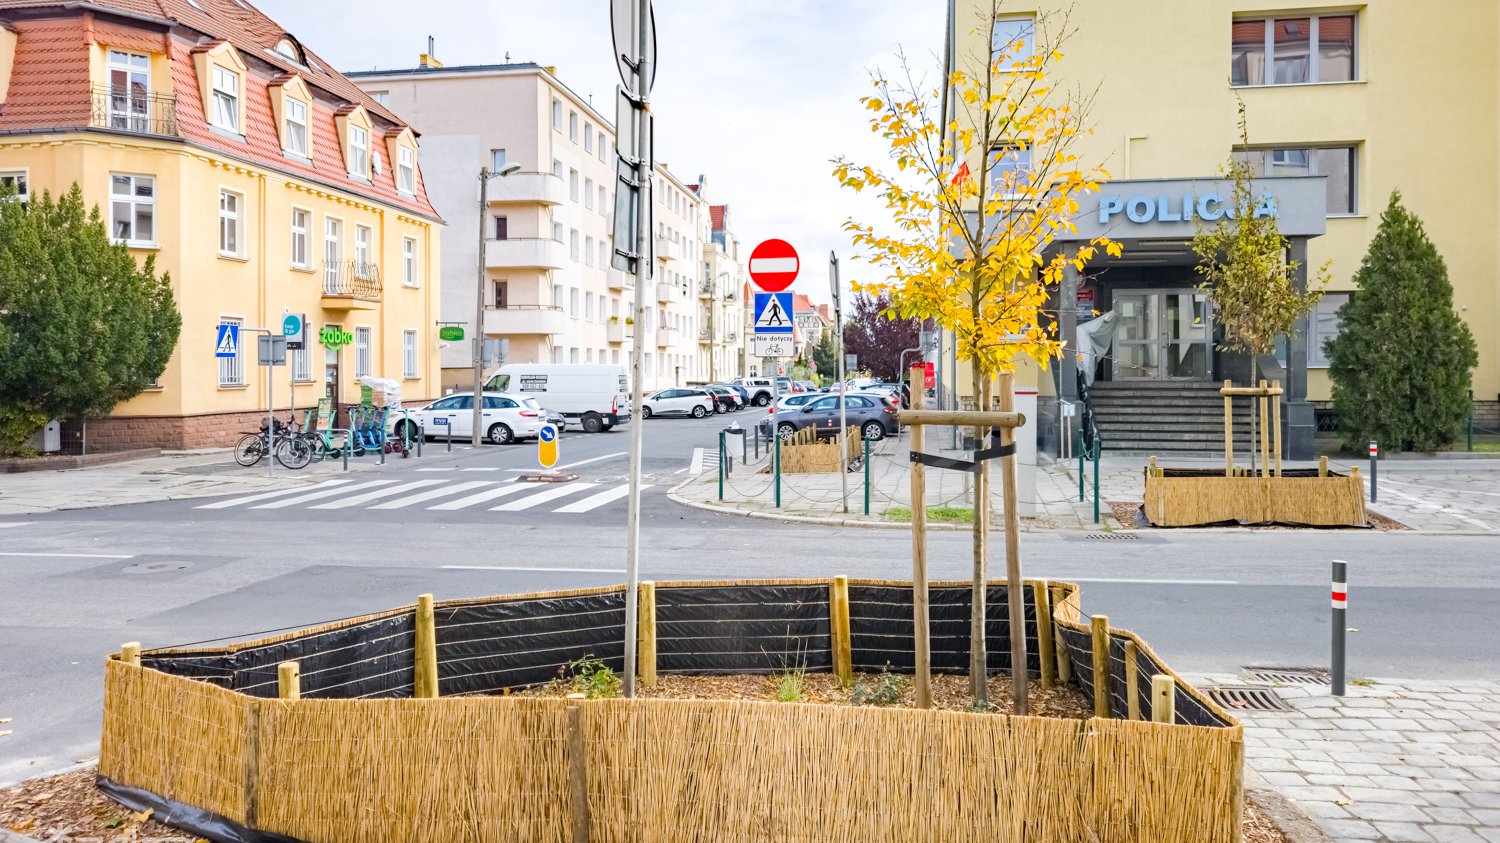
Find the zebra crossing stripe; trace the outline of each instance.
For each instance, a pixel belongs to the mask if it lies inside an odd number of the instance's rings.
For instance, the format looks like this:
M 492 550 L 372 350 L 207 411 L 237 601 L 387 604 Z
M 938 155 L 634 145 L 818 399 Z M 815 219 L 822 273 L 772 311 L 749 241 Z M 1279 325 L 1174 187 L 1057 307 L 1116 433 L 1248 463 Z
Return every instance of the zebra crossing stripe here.
M 428 510 L 449 511 L 458 510 L 494 499 L 528 490 L 527 486 L 512 483 L 508 483 L 497 488 L 484 491 L 462 498 L 427 508 Z
M 546 490 L 506 504 L 491 508 L 491 511 L 520 511 L 532 508 L 546 502 L 570 495 L 575 492 L 582 491 L 593 488 L 599 484 L 589 483 L 571 482 L 573 483 L 562 484 Z
M 387 479 L 360 483 L 350 486 L 342 486 L 284 499 L 256 505 L 253 509 L 276 509 L 283 508 L 350 492 L 374 488 L 389 485 L 397 481 L 393 479 Z
M 626 484 L 595 494 L 551 511 L 557 513 L 580 513 L 587 512 L 628 495 L 630 486 Z M 643 490 L 650 488 L 650 484 L 643 484 L 639 487 Z
M 419 503 L 477 488 L 494 485 L 494 481 L 468 481 L 438 488 L 372 506 L 372 510 L 390 510 L 399 509 Z
M 344 509 L 368 503 L 390 495 L 435 485 L 445 481 L 435 479 L 414 481 L 395 486 L 377 489 L 373 491 L 312 506 L 311 509 Z
M 223 509 L 240 505 L 313 490 L 318 490 L 345 485 L 353 481 L 349 479 L 335 479 L 309 487 L 299 487 L 268 492 L 233 498 L 195 507 L 195 509 Z
M 35 522 L 0 522 L 0 529 L 21 527 L 30 525 Z

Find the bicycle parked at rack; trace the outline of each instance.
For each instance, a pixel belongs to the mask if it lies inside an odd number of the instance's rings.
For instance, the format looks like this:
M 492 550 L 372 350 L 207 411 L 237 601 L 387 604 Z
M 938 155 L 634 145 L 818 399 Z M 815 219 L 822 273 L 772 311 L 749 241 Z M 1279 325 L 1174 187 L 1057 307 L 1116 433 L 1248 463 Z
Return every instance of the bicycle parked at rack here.
M 312 449 L 308 442 L 296 433 L 295 424 L 286 424 L 273 419 L 274 431 L 269 433 L 264 423 L 258 432 L 246 432 L 235 448 L 235 461 L 246 467 L 257 465 L 269 453 L 273 454 L 277 462 L 290 469 L 301 469 L 312 461 Z

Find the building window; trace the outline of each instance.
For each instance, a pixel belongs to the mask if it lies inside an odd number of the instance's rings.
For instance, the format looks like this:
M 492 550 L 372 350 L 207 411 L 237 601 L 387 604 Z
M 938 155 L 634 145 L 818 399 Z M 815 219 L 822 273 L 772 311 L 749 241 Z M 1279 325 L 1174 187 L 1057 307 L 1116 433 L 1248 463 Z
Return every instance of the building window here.
M 569 112 L 569 137 L 572 142 L 577 143 L 579 139 L 579 115 L 575 112 Z
M 589 266 L 594 266 L 594 255 L 595 253 L 594 238 L 590 236 L 585 238 L 584 258 L 585 264 Z
M 241 344 L 234 357 L 218 358 L 219 370 L 219 387 L 236 387 L 245 385 L 243 358 L 244 340 L 247 335 L 242 330 L 239 334 Z M 221 318 L 219 325 L 243 326 L 243 319 Z
M 1355 146 L 1263 149 L 1234 152 L 1235 160 L 1249 164 L 1254 176 L 1326 176 L 1327 200 L 1327 214 L 1331 216 L 1350 215 L 1357 212 L 1357 175 Z
M 150 59 L 148 55 L 115 51 L 109 51 L 107 60 L 110 90 L 110 127 L 116 129 L 143 133 L 149 131 Z
M 218 66 L 213 66 L 212 111 L 211 121 L 214 125 L 231 132 L 239 133 L 238 121 L 239 91 L 240 78 L 238 74 Z
M 418 378 L 417 332 L 413 330 L 404 330 L 402 339 L 403 355 L 403 377 L 410 379 Z
M 552 127 L 557 131 L 562 131 L 562 103 L 558 100 L 554 98 L 551 102 L 551 111 Z
M 284 103 L 284 133 L 285 148 L 287 152 L 304 157 L 308 157 L 308 124 L 306 103 L 288 96 Z
M 570 201 L 575 202 L 579 202 L 579 172 L 575 169 L 569 169 L 569 187 Z
M 508 216 L 497 216 L 493 218 L 494 230 L 494 239 L 499 240 L 508 240 Z
M 490 168 L 492 173 L 497 173 L 504 169 L 507 160 L 506 149 L 491 149 L 491 161 Z
M 348 169 L 350 174 L 367 178 L 369 173 L 369 139 L 368 130 L 361 126 L 350 124 L 349 129 L 349 154 Z
M 1307 363 L 1308 368 L 1326 368 L 1330 366 L 1330 362 L 1324 350 L 1324 344 L 1338 335 L 1341 330 L 1340 310 L 1350 299 L 1350 293 L 1325 293 L 1319 300 L 1309 320 Z
M 399 191 L 410 195 L 415 193 L 415 150 L 401 145 L 398 149 L 398 174 L 397 187 Z
M 370 279 L 373 275 L 372 250 L 372 228 L 362 225 L 356 225 L 355 232 L 355 277 L 361 279 Z
M 131 245 L 154 247 L 154 220 L 155 202 L 154 177 L 147 176 L 111 174 L 111 232 L 115 240 Z
M 242 238 L 243 224 L 242 215 L 243 195 L 222 189 L 219 193 L 219 255 L 239 258 L 242 254 Z
M 601 239 L 598 245 L 598 267 L 608 269 L 610 264 L 608 257 L 608 246 L 606 241 Z
M 564 288 L 558 285 L 554 285 L 552 289 L 553 293 L 553 305 L 555 309 L 560 311 L 564 309 L 565 303 L 565 292 Z
M 593 292 L 585 293 L 584 321 L 594 321 L 594 317 L 595 297 Z
M 559 243 L 563 242 L 564 232 L 564 226 L 560 223 L 553 223 L 553 239 Z
M 559 178 L 563 178 L 563 166 L 561 161 L 555 158 L 552 163 L 552 173 Z
M 308 347 L 299 348 L 290 351 L 292 370 L 293 381 L 307 382 L 312 380 L 311 369 L 311 353 Z
M 586 178 L 583 190 L 584 205 L 589 209 L 594 209 L 594 189 L 593 180 Z
M 342 258 L 342 221 L 328 216 L 325 220 L 325 286 L 328 291 L 333 291 L 338 288 Z
M 569 351 L 569 363 L 575 365 L 579 363 L 579 348 L 571 348 Z
M 584 131 L 584 144 L 586 153 L 592 153 L 594 149 L 594 131 L 591 124 L 585 124 Z
M 372 91 L 368 93 L 376 103 L 388 108 L 390 105 L 390 95 L 389 91 Z
M 1245 86 L 1345 82 L 1355 80 L 1356 17 L 1352 14 L 1336 14 L 1233 21 L 1231 40 L 1231 84 L 1237 86 Z
M 552 362 L 555 364 L 562 364 L 564 361 L 566 350 L 564 347 L 553 347 L 553 358 Z
M 991 183 L 995 198 L 1008 199 L 1022 199 L 1021 188 L 1030 183 L 1031 157 L 1031 150 L 1014 147 L 1001 147 L 991 150 L 989 158 L 989 167 Z
M 570 256 L 572 260 L 576 262 L 580 260 L 580 235 L 578 229 L 571 229 L 569 233 L 569 240 Z
M 402 244 L 402 270 L 403 284 L 407 286 L 418 286 L 416 262 L 416 251 L 417 243 L 415 238 L 403 237 Z
M 998 70 L 1005 71 L 1016 70 L 1035 55 L 1035 18 L 1030 16 L 997 19 L 994 24 L 992 50 L 992 59 L 999 62 Z
M 577 287 L 569 288 L 569 316 L 575 320 L 579 318 L 580 290 Z
M 371 347 L 372 329 L 368 327 L 355 327 L 355 378 L 372 375 L 372 354 Z
M 602 214 L 608 213 L 607 200 L 607 195 L 605 186 L 601 184 L 597 189 L 598 195 L 597 210 Z
M 10 171 L 0 171 L 0 188 L 13 192 L 15 200 L 23 204 L 29 201 L 29 172 L 24 170 L 12 170 Z
M 311 215 L 309 211 L 299 208 L 293 208 L 291 218 L 291 263 L 293 267 L 305 269 L 309 267 L 309 254 L 308 250 L 309 228 Z

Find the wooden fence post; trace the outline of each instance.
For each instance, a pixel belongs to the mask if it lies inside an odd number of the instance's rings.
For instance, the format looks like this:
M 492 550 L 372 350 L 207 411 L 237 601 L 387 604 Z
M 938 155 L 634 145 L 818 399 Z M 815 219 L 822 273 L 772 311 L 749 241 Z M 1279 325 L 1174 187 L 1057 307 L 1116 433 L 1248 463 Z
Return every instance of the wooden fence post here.
M 1175 722 L 1175 680 L 1169 675 L 1157 674 L 1152 677 L 1151 683 L 1152 691 L 1152 722 L 1170 724 Z
M 1054 633 L 1049 584 L 1045 579 L 1033 583 L 1034 601 L 1035 605 L 1041 685 L 1045 690 L 1055 686 L 1054 671 L 1054 660 L 1056 651 L 1053 639 Z
M 639 581 L 638 610 L 637 673 L 642 684 L 648 687 L 655 686 L 657 678 L 657 654 L 655 581 Z
M 1128 714 L 1126 718 L 1132 721 L 1140 720 L 1138 652 L 1138 646 L 1133 639 L 1127 639 L 1124 646 L 1127 706 Z
M 834 576 L 830 593 L 830 623 L 833 669 L 841 684 L 847 687 L 853 681 L 852 670 L 852 651 L 850 635 L 850 615 L 848 585 L 848 577 L 844 575 Z
M 1224 406 L 1225 446 L 1226 470 L 1226 477 L 1231 477 L 1237 475 L 1233 461 L 1233 409 L 1232 396 L 1226 394 L 1223 398 Z M 1224 389 L 1232 388 L 1232 380 L 1226 379 L 1224 383 Z
M 1068 684 L 1071 680 L 1071 659 L 1067 644 L 1060 628 L 1054 628 L 1054 643 L 1057 655 L 1056 666 L 1058 679 L 1061 684 Z M 1051 595 L 1051 604 L 1055 614 L 1056 608 L 1062 599 L 1063 589 L 1057 586 L 1057 595 Z
M 141 650 L 141 646 L 139 642 L 128 642 L 121 645 L 119 660 L 124 664 L 139 666 L 141 662 L 140 656 Z
M 1094 709 L 1095 717 L 1106 718 L 1111 717 L 1110 694 L 1110 647 L 1109 624 L 1107 616 L 1095 615 L 1091 618 Z
M 1261 472 L 1260 476 L 1264 477 L 1271 476 L 1271 469 L 1269 449 L 1269 435 L 1268 398 L 1263 395 L 1258 398 L 1259 410 L 1259 418 L 1261 429 L 1260 434 Z M 1263 390 L 1268 388 L 1268 382 L 1262 378 L 1259 385 Z
M 910 467 L 910 485 L 913 556 L 914 674 L 915 704 L 917 708 L 931 708 L 930 667 L 930 638 L 926 544 L 925 469 L 921 463 L 911 462 Z M 922 452 L 925 446 L 925 425 L 914 423 L 911 427 L 910 451 L 914 453 Z M 922 390 L 911 390 L 910 403 L 912 410 L 921 410 L 923 395 Z
M 1328 459 L 1326 455 L 1319 457 L 1318 477 L 1328 477 Z
M 568 747 L 571 815 L 573 843 L 586 843 L 589 839 L 589 818 L 587 796 L 587 780 L 580 708 L 579 703 L 570 701 L 567 708 Z
M 1277 477 L 1282 476 L 1282 456 L 1280 395 L 1274 395 L 1269 398 L 1272 416 L 1271 423 L 1271 430 L 1273 438 L 1275 473 Z M 1272 380 L 1271 385 L 1274 390 L 1280 390 L 1280 380 Z
M 285 701 L 300 700 L 300 664 L 295 661 L 287 661 L 278 664 L 278 698 Z
M 417 698 L 435 698 L 439 696 L 435 629 L 435 616 L 432 594 L 424 594 L 419 596 L 415 614 L 414 657 L 414 682 L 413 695 Z

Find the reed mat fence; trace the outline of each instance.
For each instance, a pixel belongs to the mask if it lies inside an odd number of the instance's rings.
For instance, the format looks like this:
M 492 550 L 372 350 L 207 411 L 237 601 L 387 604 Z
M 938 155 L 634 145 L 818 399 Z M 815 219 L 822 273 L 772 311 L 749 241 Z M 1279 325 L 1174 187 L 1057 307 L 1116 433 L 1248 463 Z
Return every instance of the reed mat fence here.
M 556 670 L 558 651 L 546 645 L 545 609 L 559 611 L 561 636 L 578 634 L 586 617 L 619 634 L 610 617 L 626 598 L 621 587 L 431 603 L 228 647 L 118 653 L 107 662 L 100 786 L 114 797 L 214 840 L 338 843 L 490 841 L 941 841 L 1235 843 L 1240 840 L 1243 744 L 1240 724 L 1182 681 L 1134 634 L 1082 616 L 1074 584 L 1028 582 L 1028 645 L 1054 648 L 1027 666 L 1038 681 L 1072 681 L 1101 696 L 1103 714 L 1088 721 L 892 708 L 702 700 L 592 700 L 451 694 L 526 677 L 525 660 Z M 780 652 L 755 651 L 791 634 L 807 649 L 809 670 L 876 664 L 911 638 L 911 585 L 903 582 L 839 579 L 642 585 L 643 627 L 655 630 L 641 671 L 715 672 L 783 670 Z M 934 583 L 934 626 L 966 626 L 965 583 Z M 265 693 L 263 661 L 290 653 L 302 659 L 302 694 L 294 670 L 281 669 L 281 688 Z M 934 634 L 934 667 L 967 663 L 956 642 Z M 358 637 L 386 640 L 357 661 Z M 375 673 L 404 676 L 412 685 L 399 689 Z M 465 659 L 511 657 L 459 671 Z M 366 689 L 375 698 L 348 698 L 350 689 Z
M 836 434 L 819 436 L 819 429 L 809 427 L 801 430 L 783 439 L 781 447 L 781 467 L 783 473 L 838 473 L 841 468 L 839 456 L 839 439 Z M 863 435 L 858 427 L 850 427 L 845 432 L 845 465 L 861 457 L 863 452 Z
M 1151 525 L 1160 527 L 1191 526 L 1228 522 L 1367 527 L 1363 485 L 1359 475 L 1319 474 L 1318 469 L 1286 470 L 1279 476 L 1225 476 L 1224 471 L 1162 468 L 1153 472 L 1147 468 L 1144 486 L 1144 510 Z

